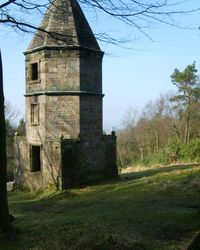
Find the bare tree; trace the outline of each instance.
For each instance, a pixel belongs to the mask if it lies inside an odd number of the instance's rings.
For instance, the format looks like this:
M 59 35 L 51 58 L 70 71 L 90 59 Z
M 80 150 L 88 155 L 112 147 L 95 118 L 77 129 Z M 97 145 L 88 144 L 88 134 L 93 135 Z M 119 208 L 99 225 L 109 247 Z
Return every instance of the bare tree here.
M 137 117 L 137 119 L 132 119 L 132 116 L 127 113 L 124 124 L 124 130 L 119 131 L 118 142 L 119 148 L 122 153 L 122 159 L 125 163 L 136 162 L 144 163 L 148 161 L 148 158 L 157 157 L 162 153 L 163 149 L 167 146 L 169 142 L 174 136 L 173 125 L 175 120 L 173 116 L 171 104 L 169 100 L 170 96 L 168 95 L 160 96 L 156 101 L 152 102 L 152 101 L 147 104 L 142 111 Z M 156 162 L 158 159 L 155 158 Z
M 185 14 L 200 10 L 200 3 L 195 9 L 184 9 L 184 2 L 194 2 L 194 0 L 179 1 L 175 0 L 136 0 L 78 0 L 81 5 L 85 8 L 91 8 L 99 17 L 103 14 L 115 19 L 131 28 L 137 30 L 147 37 L 151 39 L 148 30 L 154 23 L 162 23 L 174 26 L 178 26 L 178 24 L 174 18 L 176 15 Z M 40 0 L 39 2 L 34 0 L 5 0 L 0 5 L 0 23 L 17 31 L 27 32 L 30 33 L 37 29 L 36 24 L 30 21 L 30 16 L 37 15 L 38 13 L 43 14 L 48 8 L 50 2 L 56 5 L 58 0 Z M 117 44 L 125 40 L 129 40 L 129 38 L 112 37 L 106 33 L 97 33 L 96 35 L 98 39 L 105 42 Z

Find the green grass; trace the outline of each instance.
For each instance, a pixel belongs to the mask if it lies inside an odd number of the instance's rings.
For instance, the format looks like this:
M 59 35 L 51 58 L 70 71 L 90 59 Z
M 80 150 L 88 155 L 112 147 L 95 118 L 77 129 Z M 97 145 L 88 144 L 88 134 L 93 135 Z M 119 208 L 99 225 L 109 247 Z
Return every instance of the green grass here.
M 16 218 L 13 224 L 15 234 L 13 239 L 6 246 L 1 242 L 0 249 L 20 249 L 18 250 L 29 249 L 35 250 L 44 249 L 78 249 L 82 250 L 87 249 L 103 250 L 111 249 L 115 250 L 132 249 L 186 249 L 200 228 L 200 166 L 196 165 L 184 166 L 180 166 L 160 167 L 135 171 L 121 175 L 121 179 L 115 182 L 105 183 L 79 189 L 71 189 L 64 192 L 56 192 L 32 194 L 27 192 L 14 191 L 9 194 L 9 199 L 10 211 Z

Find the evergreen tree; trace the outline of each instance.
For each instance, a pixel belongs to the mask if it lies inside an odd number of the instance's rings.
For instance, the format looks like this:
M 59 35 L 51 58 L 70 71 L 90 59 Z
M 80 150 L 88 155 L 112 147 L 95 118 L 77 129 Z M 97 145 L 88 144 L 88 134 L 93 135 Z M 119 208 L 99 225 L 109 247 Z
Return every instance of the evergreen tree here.
M 192 64 L 187 66 L 182 72 L 177 69 L 176 68 L 171 76 L 172 83 L 178 88 L 178 95 L 174 96 L 171 100 L 172 101 L 180 104 L 183 108 L 183 113 L 185 126 L 184 137 L 183 142 L 186 143 L 189 141 L 190 137 L 191 114 L 192 109 L 200 97 L 199 78 L 197 74 L 197 70 L 196 67 L 195 62 Z

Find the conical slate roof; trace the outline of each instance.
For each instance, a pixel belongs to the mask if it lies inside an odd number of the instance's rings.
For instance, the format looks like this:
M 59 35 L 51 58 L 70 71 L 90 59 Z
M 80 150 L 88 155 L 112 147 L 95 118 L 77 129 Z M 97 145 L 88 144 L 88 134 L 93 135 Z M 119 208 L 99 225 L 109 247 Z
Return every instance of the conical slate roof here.
M 98 50 L 100 51 L 100 48 L 92 31 L 77 1 L 78 0 L 54 0 L 51 4 L 46 13 L 39 27 L 40 30 L 37 31 L 30 44 L 28 48 L 26 53 L 45 47 L 71 47 L 78 46 Z M 48 33 L 40 31 L 42 30 L 48 31 Z

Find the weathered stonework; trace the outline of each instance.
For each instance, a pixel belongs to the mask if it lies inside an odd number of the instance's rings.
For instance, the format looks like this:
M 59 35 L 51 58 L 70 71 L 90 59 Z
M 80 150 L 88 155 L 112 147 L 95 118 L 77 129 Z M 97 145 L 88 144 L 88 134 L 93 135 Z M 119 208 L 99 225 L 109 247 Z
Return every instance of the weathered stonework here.
M 44 188 L 50 184 L 62 189 L 79 184 L 117 176 L 116 155 L 116 139 L 115 135 L 105 136 L 102 131 L 102 102 L 103 98 L 102 89 L 102 62 L 103 54 L 76 0 L 55 0 L 46 14 L 40 26 L 53 34 L 37 32 L 25 53 L 26 59 L 26 138 L 15 136 L 15 143 L 16 163 L 15 180 L 17 185 L 27 186 L 32 189 L 37 189 Z

